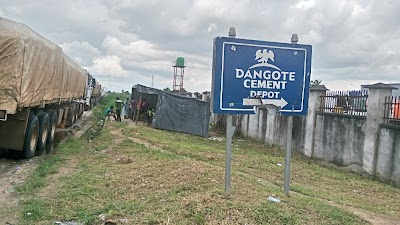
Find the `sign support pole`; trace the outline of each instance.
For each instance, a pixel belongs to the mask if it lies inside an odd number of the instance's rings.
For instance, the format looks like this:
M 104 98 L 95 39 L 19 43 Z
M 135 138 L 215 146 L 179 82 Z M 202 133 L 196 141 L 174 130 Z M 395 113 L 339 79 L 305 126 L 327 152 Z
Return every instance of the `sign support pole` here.
M 284 186 L 284 192 L 287 196 L 289 193 L 290 173 L 291 154 L 292 142 L 292 138 L 293 120 L 293 116 L 288 116 L 288 128 L 286 144 L 285 161 L 285 167 Z
M 289 116 L 288 117 L 288 128 L 286 144 L 285 161 L 285 167 L 284 186 L 284 192 L 287 196 L 289 194 L 290 176 L 291 153 L 292 145 L 292 141 L 293 121 L 293 116 L 291 115 Z M 297 34 L 292 34 L 291 41 L 292 44 L 297 44 L 298 40 L 298 38 Z M 292 112 L 293 114 L 294 107 L 292 104 Z
M 232 124 L 233 118 L 234 117 L 230 114 L 227 115 L 226 128 L 226 153 L 225 174 L 225 197 L 229 197 L 230 193 L 231 185 L 231 168 L 232 148 L 232 139 L 235 129 L 235 128 Z M 234 27 L 231 27 L 229 33 L 229 37 L 231 38 L 235 38 L 236 36 L 236 31 Z
M 233 116 L 231 115 L 227 115 L 226 128 L 226 151 L 225 180 L 225 197 L 227 197 L 230 195 L 231 183 L 231 167 L 232 149 L 232 137 L 234 132 L 234 128 L 232 125 Z

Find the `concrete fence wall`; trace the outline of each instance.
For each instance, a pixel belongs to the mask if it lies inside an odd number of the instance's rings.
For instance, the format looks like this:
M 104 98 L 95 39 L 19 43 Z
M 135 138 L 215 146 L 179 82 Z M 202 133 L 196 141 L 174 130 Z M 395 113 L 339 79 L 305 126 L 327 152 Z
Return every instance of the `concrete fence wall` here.
M 387 182 L 395 184 L 396 186 L 400 186 L 400 127 L 392 127 L 383 125 L 380 130 L 379 137 L 380 137 L 377 156 L 376 176 L 381 180 Z
M 358 173 L 364 173 L 377 177 L 383 181 L 400 186 L 400 128 L 393 126 L 383 126 L 384 97 L 391 95 L 392 87 L 383 84 L 369 85 L 368 110 L 366 117 L 345 115 L 329 113 L 322 113 L 318 112 L 321 100 L 320 96 L 325 95 L 326 89 L 318 87 L 310 89 L 309 104 L 309 110 L 308 115 L 303 117 L 297 116 L 293 118 L 292 143 L 292 151 L 297 151 L 309 157 L 318 159 L 344 167 Z M 276 145 L 286 148 L 287 126 L 287 117 L 278 115 L 270 115 L 266 109 L 259 109 L 257 114 L 253 115 L 244 115 L 241 124 L 240 134 L 272 145 Z
M 255 139 L 272 145 L 276 145 L 284 147 L 286 146 L 286 140 L 288 128 L 287 125 L 287 117 L 278 115 L 274 115 L 268 114 L 268 111 L 264 109 L 259 109 L 258 113 L 253 115 L 244 115 L 241 126 L 241 135 Z M 306 117 L 294 117 L 293 122 L 293 133 L 292 142 L 293 150 L 300 151 L 303 153 L 305 137 L 305 132 L 304 132 Z
M 363 159 L 364 139 L 365 136 L 362 127 L 365 123 L 367 119 L 360 117 L 355 117 L 343 115 L 319 114 L 317 117 L 316 133 L 314 143 L 314 149 L 312 157 L 334 163 L 337 165 L 344 167 L 349 167 L 352 171 L 362 172 Z

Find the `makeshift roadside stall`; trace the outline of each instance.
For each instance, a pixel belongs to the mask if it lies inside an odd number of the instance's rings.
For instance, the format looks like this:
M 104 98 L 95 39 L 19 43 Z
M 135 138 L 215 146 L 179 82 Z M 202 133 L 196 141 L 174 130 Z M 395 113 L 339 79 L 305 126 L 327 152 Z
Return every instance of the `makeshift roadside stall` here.
M 208 137 L 208 132 L 210 116 L 210 103 L 197 99 L 159 90 L 141 85 L 137 84 L 132 89 L 132 97 L 138 102 L 142 102 L 145 98 L 150 108 L 155 109 L 151 124 L 155 128 L 192 134 L 204 137 Z M 139 115 L 140 109 L 139 106 L 136 110 L 136 121 L 140 119 Z
M 145 113 L 142 107 L 142 105 L 143 101 L 146 100 L 148 108 L 155 109 L 157 104 L 158 98 L 159 93 L 162 92 L 161 90 L 145 86 L 138 84 L 134 86 L 133 86 L 132 90 L 131 99 L 134 98 L 136 102 L 136 109 L 134 114 L 135 118 L 131 118 L 136 121 L 136 125 L 139 120 L 145 121 L 146 115 L 145 117 L 146 111 Z

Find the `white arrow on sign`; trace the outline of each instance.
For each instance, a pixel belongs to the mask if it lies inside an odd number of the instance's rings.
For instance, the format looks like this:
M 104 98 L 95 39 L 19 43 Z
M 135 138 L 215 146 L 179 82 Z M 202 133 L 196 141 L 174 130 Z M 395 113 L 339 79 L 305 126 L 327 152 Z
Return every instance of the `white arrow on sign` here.
M 285 99 L 281 98 L 282 99 L 266 99 L 248 98 L 244 98 L 243 101 L 243 105 L 246 106 L 266 105 L 268 104 L 273 105 L 274 105 L 281 108 L 285 107 L 288 103 Z

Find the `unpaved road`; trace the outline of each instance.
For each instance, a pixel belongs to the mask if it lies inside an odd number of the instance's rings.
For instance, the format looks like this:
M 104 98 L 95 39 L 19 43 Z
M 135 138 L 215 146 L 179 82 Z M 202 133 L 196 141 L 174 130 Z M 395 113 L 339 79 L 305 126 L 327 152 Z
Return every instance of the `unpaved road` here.
M 17 224 L 19 210 L 15 211 L 18 207 L 18 202 L 22 199 L 18 199 L 14 193 L 15 191 L 15 187 L 22 183 L 37 166 L 40 161 L 45 157 L 43 156 L 36 156 L 30 159 L 23 159 L 7 158 L 4 150 L 1 150 L 0 157 L 0 225 L 7 224 Z M 58 129 L 56 132 L 56 145 L 65 139 L 65 137 L 74 133 L 74 136 L 81 136 L 90 125 L 89 121 L 91 113 L 91 111 L 84 113 L 80 119 L 73 126 L 75 129 Z M 53 148 L 55 146 L 47 146 Z

